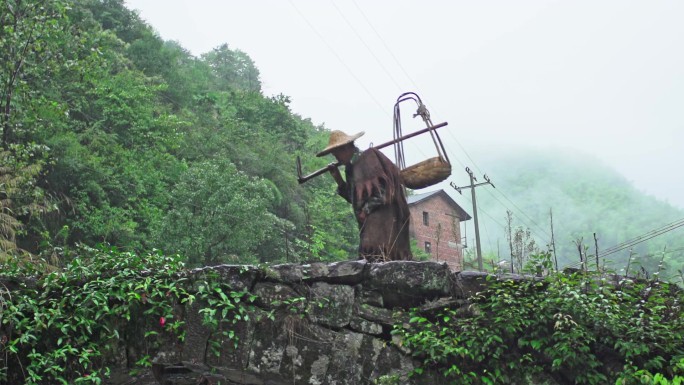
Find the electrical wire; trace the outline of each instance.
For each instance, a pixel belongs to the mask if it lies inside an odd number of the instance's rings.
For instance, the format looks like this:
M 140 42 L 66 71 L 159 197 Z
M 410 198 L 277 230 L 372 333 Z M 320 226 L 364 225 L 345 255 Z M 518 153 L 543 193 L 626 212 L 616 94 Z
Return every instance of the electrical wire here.
M 383 64 L 371 49 L 363 38 L 349 21 L 337 5 L 336 5 L 334 0 L 330 0 L 331 3 L 338 13 L 360 41 L 382 69 L 388 76 L 393 83 L 394 83 L 400 93 L 402 89 L 400 85 Z
M 550 243 L 551 236 L 543 230 L 544 236 L 540 236 L 527 222 L 520 218 L 518 218 L 519 221 L 529 229 L 531 230 L 534 235 L 538 238 L 542 239 L 546 239 L 550 240 L 546 243 Z M 507 210 L 513 212 L 515 211 L 509 209 L 507 205 L 506 205 L 494 195 L 492 191 L 488 189 L 484 190 L 503 207 Z M 525 212 L 518 208 L 519 212 L 520 212 L 524 213 Z M 539 228 L 538 224 L 536 228 Z M 528 218 L 530 217 L 526 215 Z
M 652 230 L 639 236 L 635 238 L 621 243 L 608 248 L 598 255 L 606 255 L 611 254 L 615 251 L 618 251 L 637 243 L 643 238 L 647 237 L 653 234 L 661 231 L 670 227 L 680 225 L 684 223 L 684 218 L 667 224 L 657 229 Z
M 681 227 L 684 226 L 684 219 L 678 223 L 658 230 L 650 235 L 646 237 L 642 236 L 636 238 L 630 241 L 619 247 L 614 247 L 602 253 L 599 253 L 599 258 L 604 258 L 605 256 L 613 254 L 617 252 L 633 246 L 640 243 L 644 242 L 653 238 L 664 234 Z
M 401 63 L 394 54 L 385 41 L 375 28 L 361 8 L 359 6 L 355 0 L 351 0 L 366 22 L 381 42 L 386 50 L 390 55 L 406 77 L 412 84 L 417 91 L 419 88 L 404 68 Z
M 684 219 L 682 219 L 668 224 L 664 226 L 650 231 L 632 239 L 621 243 L 608 249 L 601 253 L 600 252 L 598 257 L 599 261 L 603 259 L 607 256 L 634 246 L 635 245 L 649 240 L 684 226 Z M 585 256 L 585 261 L 577 262 L 564 266 L 567 267 L 576 267 L 588 262 Z M 649 255 L 653 257 L 653 254 Z
M 499 201 L 506 209 L 520 215 L 519 220 L 530 229 L 535 228 L 546 236 L 541 237 L 535 231 L 535 236 L 544 239 L 551 239 L 550 234 L 514 202 L 505 194 L 499 189 L 496 191 L 513 206 L 517 210 L 512 210 Z M 419 92 L 420 90 L 416 83 L 401 64 L 401 63 L 380 34 L 371 22 L 363 10 L 355 0 L 352 1 L 354 5 L 368 25 L 383 45 L 385 49 L 390 55 L 397 65 L 402 71 L 404 75 Z M 479 166 L 460 142 L 450 130 L 446 130 L 451 139 L 455 142 L 477 171 L 482 173 Z M 464 168 L 466 167 L 460 158 L 451 153 L 450 158 L 454 159 Z M 359 37 L 369 51 L 378 62 L 380 62 L 364 40 Z M 358 34 L 342 14 L 333 1 L 333 4 L 343 17 L 347 23 L 358 36 Z M 391 79 L 395 79 L 389 73 L 385 66 L 381 64 L 382 68 Z M 525 217 L 532 223 L 532 227 L 528 222 L 523 221 L 521 217 Z M 419 150 L 424 157 L 426 155 Z
M 684 226 L 684 219 L 644 234 L 636 238 L 614 246 L 598 254 L 598 258 L 602 258 L 651 239 L 680 227 Z M 383 111 L 386 111 L 374 96 L 333 48 L 307 19 L 291 0 L 290 3 L 309 26 L 319 37 L 355 80 Z M 512 210 L 491 192 L 486 190 L 500 205 L 509 211 L 519 213 L 532 223 L 536 229 L 541 231 L 546 237 L 541 237 L 551 239 L 551 235 L 500 189 L 495 190 L 517 210 Z M 359 5 L 353 0 L 354 5 L 406 77 L 419 92 L 419 88 L 370 21 Z M 332 2 L 333 6 L 380 66 L 385 73 L 400 90 L 401 88 L 396 80 L 378 58 L 338 7 Z M 447 129 L 447 133 L 458 146 L 470 161 L 473 167 L 481 173 L 479 166 L 460 142 L 451 131 Z M 484 209 L 478 209 L 496 223 L 505 228 Z M 451 158 L 456 160 L 461 166 L 465 167 L 460 158 L 451 152 Z M 528 228 L 532 228 L 529 223 L 519 218 Z M 418 152 L 425 157 L 425 155 L 418 147 Z M 484 230 L 488 233 L 486 225 Z M 491 247 L 491 239 L 488 239 Z M 535 236 L 540 236 L 535 232 Z
M 378 106 L 379 106 L 382 111 L 385 111 L 385 109 L 382 105 L 352 70 L 336 51 L 306 17 L 294 3 L 292 0 L 288 0 L 290 4 L 296 11 L 314 33 L 315 33 L 328 49 L 337 59 L 343 66 L 352 77 Z
M 512 209 L 495 196 L 492 192 L 487 191 L 493 198 L 507 210 L 516 214 L 520 222 L 532 231 L 537 238 L 546 239 L 551 239 L 550 234 L 523 210 L 499 188 L 496 191 L 516 209 Z M 288 0 L 292 6 L 307 24 L 317 35 L 351 75 L 383 111 L 386 111 L 370 91 L 322 35 L 295 5 L 292 0 Z M 378 38 L 397 65 L 406 77 L 417 90 L 420 90 L 416 83 L 401 64 L 401 63 L 359 5 L 353 0 L 354 5 L 368 25 Z M 400 87 L 396 80 L 382 63 L 335 3 L 331 2 L 333 6 L 348 26 L 354 33 L 386 74 L 394 83 L 399 89 Z M 476 170 L 481 171 L 479 166 L 460 142 L 450 130 L 446 130 L 451 139 L 457 144 Z M 451 151 L 448 151 L 451 159 L 455 159 L 464 169 L 466 167 L 459 157 Z M 420 148 L 412 145 L 412 149 L 416 149 L 423 157 L 427 157 Z M 483 213 L 500 225 L 502 225 L 485 211 L 480 208 Z

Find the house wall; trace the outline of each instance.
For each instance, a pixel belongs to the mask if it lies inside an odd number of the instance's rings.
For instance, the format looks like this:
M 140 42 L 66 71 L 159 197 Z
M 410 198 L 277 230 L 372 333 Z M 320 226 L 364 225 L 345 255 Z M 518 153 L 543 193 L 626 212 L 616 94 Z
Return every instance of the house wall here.
M 431 246 L 431 260 L 441 262 L 446 262 L 452 271 L 461 271 L 462 267 L 462 254 L 460 224 L 460 219 L 456 216 L 456 212 L 446 199 L 440 195 L 436 195 L 419 202 L 413 204 L 409 206 L 411 217 L 411 238 L 417 240 L 417 245 L 420 249 L 425 250 L 425 242 L 430 242 Z M 427 212 L 429 221 L 427 227 L 423 221 L 423 212 Z

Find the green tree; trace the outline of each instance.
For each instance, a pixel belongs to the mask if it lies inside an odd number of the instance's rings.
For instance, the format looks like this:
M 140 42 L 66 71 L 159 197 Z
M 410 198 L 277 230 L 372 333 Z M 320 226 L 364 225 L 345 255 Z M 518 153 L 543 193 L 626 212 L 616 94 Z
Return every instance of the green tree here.
M 239 50 L 231 50 L 227 43 L 222 45 L 203 55 L 202 58 L 211 68 L 216 78 L 219 82 L 216 86 L 218 90 L 240 89 L 240 90 L 260 92 L 261 88 L 261 84 L 259 78 L 259 72 L 251 58 L 245 53 Z
M 47 73 L 53 66 L 57 65 L 56 59 L 60 57 L 59 52 L 60 42 L 64 41 L 66 10 L 66 2 L 59 0 L 26 1 L 14 0 L 3 0 L 0 4 L 0 129 L 2 133 L 0 144 L 6 149 L 15 142 L 22 129 L 21 119 L 15 115 L 24 113 L 23 103 L 35 96 L 35 88 L 30 86 L 31 81 Z
M 12 145 L 9 150 L 0 150 L 0 263 L 11 255 L 31 256 L 17 244 L 17 236 L 25 231 L 24 225 L 26 218 L 45 212 L 50 209 L 49 203 L 41 189 L 35 187 L 36 180 L 44 165 L 44 148 L 37 146 L 27 147 L 16 145 Z
M 5 229 L 4 237 L 31 252 L 52 255 L 75 244 L 105 242 L 129 250 L 159 246 L 192 254 L 195 263 L 213 262 L 232 252 L 247 261 L 252 253 L 261 261 L 346 259 L 356 247 L 356 227 L 347 205 L 334 196 L 334 185 L 324 177 L 300 187 L 294 174 L 295 155 L 300 155 L 309 170 L 321 167 L 327 162 L 312 155 L 327 142 L 327 131 L 290 111 L 288 96 L 264 97 L 257 67 L 248 55 L 225 44 L 197 59 L 175 42 L 164 42 L 136 13 L 126 8 L 123 0 L 2 1 L 0 17 L 0 81 L 0 124 L 2 145 L 41 148 L 41 171 L 12 193 L 14 197 L 48 197 L 56 209 L 45 215 L 16 214 L 17 203 L 3 205 Z M 190 248 L 189 236 L 169 238 L 160 230 L 178 207 L 178 197 L 193 191 L 187 179 L 213 164 L 225 165 L 215 180 L 232 179 L 256 186 L 261 192 L 246 196 L 258 214 L 248 222 L 260 224 L 245 237 L 222 241 L 218 236 L 245 228 L 234 224 L 208 229 L 199 226 L 206 211 L 192 211 L 183 215 L 184 225 L 173 225 L 178 234 L 202 234 L 205 239 Z M 221 199 L 238 203 L 245 195 L 236 188 Z
M 401 320 L 395 325 L 393 333 L 399 337 L 403 347 L 424 364 L 414 372 L 419 374 L 428 369 L 436 370 L 457 384 L 538 384 L 542 383 L 569 384 L 670 384 L 663 378 L 681 374 L 681 357 L 683 346 L 684 326 L 681 307 L 682 291 L 673 285 L 655 280 L 635 282 L 608 283 L 598 274 L 590 272 L 577 274 L 553 273 L 543 280 L 497 280 L 493 275 L 488 278 L 487 288 L 473 296 L 467 306 L 446 307 L 435 311 L 412 310 L 408 322 Z M 657 377 L 665 381 L 656 381 L 651 372 L 661 373 Z
M 214 264 L 228 261 L 233 256 L 250 257 L 259 243 L 268 237 L 273 230 L 275 218 L 269 211 L 274 199 L 274 192 L 270 184 L 261 179 L 250 177 L 237 169 L 235 165 L 225 160 L 218 160 L 201 162 L 188 168 L 172 192 L 171 208 L 158 226 L 156 236 L 157 242 L 170 252 L 185 255 L 191 265 Z

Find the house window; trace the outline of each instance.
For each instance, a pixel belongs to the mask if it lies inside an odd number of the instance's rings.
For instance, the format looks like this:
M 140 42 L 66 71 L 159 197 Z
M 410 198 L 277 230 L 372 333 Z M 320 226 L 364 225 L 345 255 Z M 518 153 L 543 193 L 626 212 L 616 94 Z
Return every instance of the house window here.
M 431 254 L 431 243 L 429 242 L 425 242 L 425 252 L 429 254 Z
M 425 226 L 429 226 L 429 213 L 424 211 L 423 214 L 423 223 Z

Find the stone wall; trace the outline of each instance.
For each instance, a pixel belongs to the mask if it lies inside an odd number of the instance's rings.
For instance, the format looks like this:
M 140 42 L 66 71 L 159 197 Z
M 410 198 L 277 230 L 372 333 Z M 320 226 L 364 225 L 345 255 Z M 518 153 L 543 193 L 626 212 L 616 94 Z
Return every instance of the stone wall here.
M 406 311 L 412 307 L 435 308 L 462 303 L 473 292 L 480 290 L 484 275 L 479 273 L 453 273 L 446 264 L 433 262 L 392 262 L 371 264 L 364 261 L 350 261 L 326 264 L 280 265 L 267 268 L 228 265 L 194 270 L 189 276 L 199 277 L 211 270 L 217 272 L 237 290 L 246 289 L 258 297 L 255 303 L 257 311 L 249 320 L 233 325 L 238 338 L 237 348 L 231 339 L 220 345 L 220 355 L 212 351 L 209 341 L 218 339 L 210 329 L 202 324 L 197 304 L 185 308 L 186 335 L 184 341 L 164 344 L 154 355 L 151 371 L 133 379 L 125 375 L 122 367 L 120 379 L 114 378 L 111 383 L 146 385 L 222 384 L 279 385 L 306 384 L 319 385 L 390 384 L 444 384 L 439 374 L 427 374 L 408 378 L 408 374 L 419 364 L 402 350 L 391 335 L 392 325 L 406 318 Z

